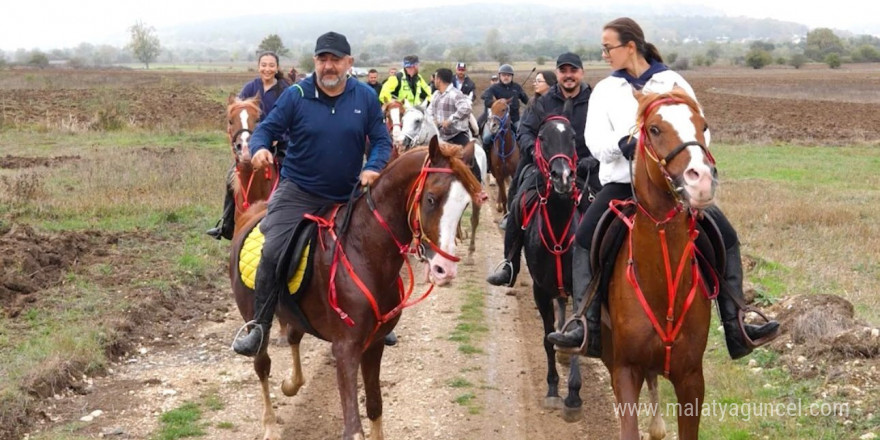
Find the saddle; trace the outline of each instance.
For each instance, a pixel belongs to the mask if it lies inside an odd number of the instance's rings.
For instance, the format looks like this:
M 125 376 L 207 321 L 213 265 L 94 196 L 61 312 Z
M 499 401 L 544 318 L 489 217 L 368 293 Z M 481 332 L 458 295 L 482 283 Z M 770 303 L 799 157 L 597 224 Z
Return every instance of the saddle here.
M 285 266 L 285 279 L 289 281 L 286 284 L 289 295 L 295 295 L 301 291 L 303 287 L 309 285 L 313 272 L 312 262 L 315 249 L 310 245 L 317 236 L 317 227 L 314 222 L 303 220 L 298 226 L 283 255 L 282 261 L 288 262 Z M 261 254 L 265 238 L 259 228 L 259 222 L 248 231 L 243 243 L 239 256 L 239 270 L 242 283 L 250 289 L 255 289 L 256 274 L 261 258 Z
M 621 248 L 627 236 L 628 228 L 614 211 L 608 209 L 603 215 L 598 223 L 591 242 L 590 259 L 593 277 L 587 291 L 588 297 L 599 295 L 599 299 L 604 302 L 606 298 L 603 293 L 608 291 L 608 286 L 614 267 L 614 263 Z M 718 227 L 713 219 L 707 215 L 703 215 L 698 219 L 697 226 L 699 233 L 695 241 L 695 245 L 697 252 L 697 260 L 705 282 L 707 291 L 711 292 L 721 287 L 715 283 L 720 283 L 724 274 L 718 271 L 725 266 L 726 252 L 722 236 Z M 621 212 L 626 216 L 631 216 L 635 211 L 636 207 L 632 205 L 621 206 Z

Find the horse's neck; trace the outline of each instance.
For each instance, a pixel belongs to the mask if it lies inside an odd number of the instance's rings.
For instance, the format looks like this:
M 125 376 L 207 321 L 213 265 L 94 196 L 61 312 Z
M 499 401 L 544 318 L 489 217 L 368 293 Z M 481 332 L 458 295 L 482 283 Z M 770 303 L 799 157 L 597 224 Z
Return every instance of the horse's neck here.
M 677 202 L 669 191 L 669 187 L 665 183 L 660 186 L 650 179 L 647 169 L 648 159 L 645 154 L 640 154 L 637 158 L 634 169 L 633 178 L 633 189 L 636 199 L 641 207 L 656 219 L 663 220 L 676 206 Z
M 421 164 L 424 159 L 424 155 L 410 153 L 402 156 L 389 164 L 371 190 L 371 196 L 374 202 L 374 206 L 393 233 L 395 238 L 404 244 L 409 242 L 412 238 L 412 232 L 408 224 L 407 202 L 410 190 L 421 171 Z M 364 242 L 369 241 L 369 246 L 397 246 L 371 212 L 365 200 L 361 200 L 356 210 L 356 214 L 361 221 L 351 226 L 383 231 L 381 233 L 365 234 Z M 418 160 L 418 164 L 413 163 Z

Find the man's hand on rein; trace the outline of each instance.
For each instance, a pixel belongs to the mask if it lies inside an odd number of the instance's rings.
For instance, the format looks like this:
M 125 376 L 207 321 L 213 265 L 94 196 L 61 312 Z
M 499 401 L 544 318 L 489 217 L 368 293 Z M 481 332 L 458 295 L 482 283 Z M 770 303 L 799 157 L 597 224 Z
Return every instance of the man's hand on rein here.
M 252 161 L 252 165 L 255 170 L 261 169 L 272 164 L 274 160 L 271 152 L 267 149 L 261 149 L 253 156 Z

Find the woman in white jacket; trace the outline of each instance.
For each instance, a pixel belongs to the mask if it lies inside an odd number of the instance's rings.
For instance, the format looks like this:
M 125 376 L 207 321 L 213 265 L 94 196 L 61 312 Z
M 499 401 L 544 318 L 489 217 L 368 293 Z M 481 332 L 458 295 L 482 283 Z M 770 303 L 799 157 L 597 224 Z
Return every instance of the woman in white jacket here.
M 575 258 L 588 258 L 593 233 L 600 218 L 607 209 L 611 200 L 632 198 L 630 166 L 636 145 L 636 138 L 630 135 L 636 123 L 637 101 L 633 95 L 633 89 L 651 93 L 667 93 L 676 86 L 683 89 L 696 100 L 694 91 L 684 78 L 663 64 L 661 55 L 654 45 L 646 42 L 641 28 L 634 20 L 625 17 L 613 20 L 604 26 L 602 36 L 602 54 L 613 70 L 610 76 L 600 81 L 592 92 L 586 121 L 585 138 L 588 148 L 600 162 L 599 177 L 603 187 L 587 210 L 577 230 L 576 241 L 580 249 L 574 253 Z M 778 323 L 771 321 L 760 326 L 743 324 L 737 317 L 742 299 L 742 270 L 738 239 L 735 231 L 721 211 L 714 207 L 705 211 L 717 222 L 725 242 L 727 261 L 723 271 L 724 277 L 718 302 L 730 356 L 735 359 L 748 355 L 758 342 L 767 342 L 778 334 Z M 601 356 L 600 319 L 601 300 L 595 300 L 587 308 L 587 355 L 597 357 Z M 550 341 L 562 347 L 580 347 L 583 341 L 585 331 L 578 320 L 568 332 L 554 332 L 547 336 Z M 573 294 L 576 307 L 583 299 L 584 291 L 590 280 L 591 273 L 573 273 Z M 705 137 L 707 144 L 711 138 L 707 131 Z

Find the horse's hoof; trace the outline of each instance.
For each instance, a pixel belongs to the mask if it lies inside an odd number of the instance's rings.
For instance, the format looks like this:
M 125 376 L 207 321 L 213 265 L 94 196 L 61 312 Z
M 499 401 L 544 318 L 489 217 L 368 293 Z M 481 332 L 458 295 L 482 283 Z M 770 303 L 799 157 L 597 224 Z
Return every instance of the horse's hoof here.
M 281 390 L 285 396 L 291 397 L 296 395 L 303 384 L 302 382 L 296 383 L 288 379 L 282 380 Z
M 543 404 L 544 409 L 550 409 L 555 410 L 564 408 L 564 403 L 562 398 L 557 396 L 552 397 L 545 397 Z
M 580 406 L 575 408 L 565 407 L 563 408 L 562 417 L 566 422 L 571 423 L 577 422 L 583 419 L 583 408 Z

